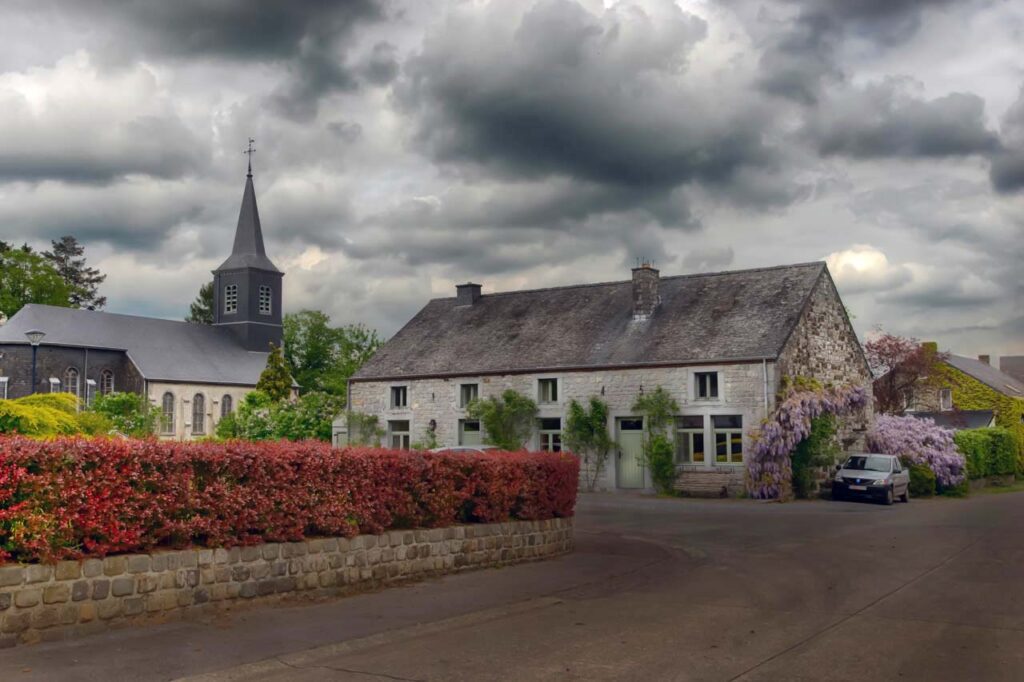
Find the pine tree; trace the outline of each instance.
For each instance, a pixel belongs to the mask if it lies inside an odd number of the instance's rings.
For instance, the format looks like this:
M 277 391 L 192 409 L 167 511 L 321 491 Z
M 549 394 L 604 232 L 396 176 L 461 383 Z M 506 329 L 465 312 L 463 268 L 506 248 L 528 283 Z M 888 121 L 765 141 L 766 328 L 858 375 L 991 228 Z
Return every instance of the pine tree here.
M 289 373 L 280 347 L 270 344 L 271 348 L 266 367 L 259 377 L 256 389 L 263 392 L 275 401 L 281 401 L 287 399 L 291 393 L 292 379 Z
M 98 287 L 107 277 L 97 269 L 87 266 L 83 248 L 73 236 L 65 236 L 58 240 L 51 241 L 52 249 L 42 254 L 52 263 L 67 284 L 70 291 L 68 299 L 69 306 L 75 308 L 100 309 L 105 306 L 106 298 L 97 294 Z
M 214 302 L 214 297 L 213 282 L 209 282 L 201 286 L 195 301 L 190 304 L 189 314 L 185 317 L 185 321 L 198 324 L 212 325 L 214 321 L 214 314 L 213 310 Z

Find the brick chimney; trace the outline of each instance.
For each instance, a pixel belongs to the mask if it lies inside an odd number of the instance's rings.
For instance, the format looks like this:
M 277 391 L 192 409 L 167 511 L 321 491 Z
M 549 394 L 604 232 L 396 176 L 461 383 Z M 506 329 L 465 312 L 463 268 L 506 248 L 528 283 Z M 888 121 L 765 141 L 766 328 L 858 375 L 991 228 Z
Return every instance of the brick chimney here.
M 649 319 L 660 301 L 659 290 L 659 270 L 655 269 L 650 263 L 645 262 L 632 270 L 633 308 L 633 319 L 638 321 Z
M 457 295 L 457 301 L 456 305 L 463 306 L 469 306 L 475 304 L 481 296 L 481 285 L 476 283 L 468 282 L 468 283 L 456 285 Z
M 991 365 L 990 359 L 991 359 L 989 354 L 980 354 L 982 355 L 978 355 L 978 360 L 983 363 L 987 365 Z

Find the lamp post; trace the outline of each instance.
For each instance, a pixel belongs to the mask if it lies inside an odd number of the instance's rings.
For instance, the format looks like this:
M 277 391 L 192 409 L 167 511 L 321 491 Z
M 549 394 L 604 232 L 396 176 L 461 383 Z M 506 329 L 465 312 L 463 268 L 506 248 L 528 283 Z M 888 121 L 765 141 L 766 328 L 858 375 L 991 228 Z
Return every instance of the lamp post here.
M 32 364 L 31 387 L 30 393 L 34 394 L 36 390 L 37 353 L 40 344 L 46 333 L 39 330 L 34 329 L 25 332 L 25 336 L 27 337 L 32 348 Z

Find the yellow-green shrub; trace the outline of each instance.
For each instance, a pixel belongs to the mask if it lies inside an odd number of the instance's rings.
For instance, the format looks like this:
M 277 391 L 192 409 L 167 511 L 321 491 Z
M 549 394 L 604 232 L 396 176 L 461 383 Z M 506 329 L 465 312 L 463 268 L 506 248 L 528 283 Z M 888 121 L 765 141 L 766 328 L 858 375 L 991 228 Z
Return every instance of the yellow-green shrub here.
M 0 433 L 16 433 L 24 435 L 38 436 L 69 435 L 79 433 L 81 429 L 76 415 L 77 405 L 77 397 L 65 393 L 39 394 L 13 400 L 0 400 Z

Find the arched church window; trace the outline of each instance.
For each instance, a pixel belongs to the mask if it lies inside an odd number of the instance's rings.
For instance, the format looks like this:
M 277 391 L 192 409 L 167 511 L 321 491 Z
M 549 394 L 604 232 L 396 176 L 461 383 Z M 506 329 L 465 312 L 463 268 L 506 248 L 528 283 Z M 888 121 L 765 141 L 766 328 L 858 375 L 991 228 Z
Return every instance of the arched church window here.
M 224 395 L 221 401 L 221 419 L 231 414 L 233 410 L 233 401 L 231 395 Z
M 261 285 L 259 288 L 259 314 L 270 315 L 272 312 L 272 296 L 271 287 L 266 285 Z
M 76 396 L 79 396 L 79 373 L 77 369 L 73 367 L 66 368 L 64 375 L 64 390 Z
M 112 371 L 108 369 L 104 369 L 101 373 L 100 378 L 100 394 L 107 395 L 114 392 L 114 375 Z
M 174 416 L 175 402 L 174 395 L 170 392 L 165 392 L 162 397 L 161 412 L 161 433 L 166 434 L 174 434 Z
M 237 312 L 238 304 L 238 286 L 235 284 L 230 284 L 224 287 L 224 312 L 229 314 Z
M 205 400 L 203 394 L 196 394 L 193 399 L 192 430 L 192 435 L 205 435 Z

